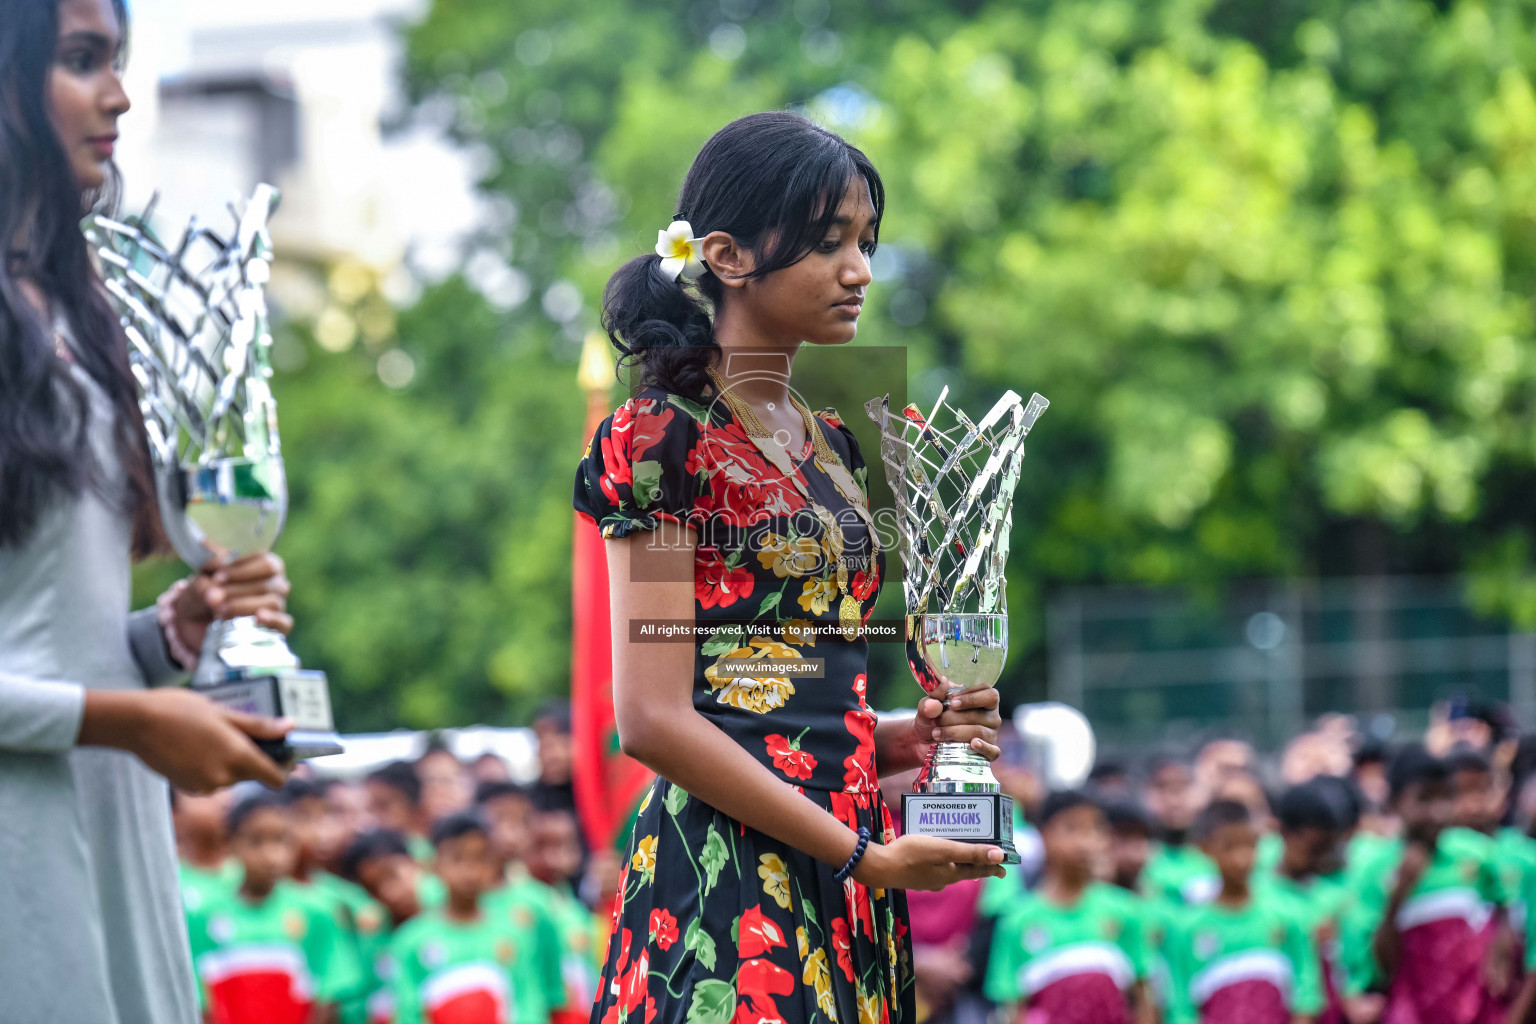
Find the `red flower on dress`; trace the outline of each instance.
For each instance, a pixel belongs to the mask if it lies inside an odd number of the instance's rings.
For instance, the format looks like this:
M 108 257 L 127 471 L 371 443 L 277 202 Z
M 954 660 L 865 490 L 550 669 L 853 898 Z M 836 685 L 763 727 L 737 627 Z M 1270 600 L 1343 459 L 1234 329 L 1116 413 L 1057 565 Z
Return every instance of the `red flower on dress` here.
M 863 569 L 856 571 L 850 583 L 850 592 L 861 602 L 867 600 L 878 588 L 880 576 L 879 564 L 870 565 L 868 573 Z
M 697 557 L 695 567 L 695 597 L 703 608 L 728 607 L 739 599 L 749 597 L 754 589 L 755 582 L 752 572 L 744 565 L 729 569 L 716 550 L 710 549 Z
M 873 912 L 870 890 L 850 876 L 844 883 L 845 896 L 850 918 L 857 920 L 861 930 L 870 942 L 875 942 Z
M 810 752 L 799 749 L 798 740 L 792 741 L 782 734 L 772 734 L 765 737 L 767 750 L 777 768 L 792 778 L 810 780 L 818 760 Z
M 634 426 L 630 456 L 632 462 L 642 461 L 651 448 L 662 441 L 669 426 L 675 417 L 679 414 L 677 410 L 658 401 L 652 400 L 639 403 L 634 419 Z M 658 406 L 662 406 L 661 411 L 657 411 Z
M 738 1003 L 736 1011 L 730 1024 L 787 1024 L 779 1014 L 777 1008 L 770 999 L 768 1009 L 762 1009 L 752 1002 L 743 999 Z
M 878 792 L 878 780 L 875 763 L 874 733 L 877 717 L 867 706 L 866 698 L 867 682 L 866 673 L 860 673 L 855 677 L 853 688 L 858 700 L 858 708 L 845 713 L 845 726 L 857 743 L 855 751 L 844 760 L 845 770 L 844 780 L 845 790 L 853 792 Z
M 622 486 L 627 489 L 632 488 L 633 483 L 631 462 L 622 452 L 624 438 L 616 439 L 611 435 L 600 440 L 604 470 L 600 480 L 600 485 L 604 494 L 611 503 L 618 505 L 622 500 L 618 488 Z
M 787 941 L 782 928 L 763 914 L 760 904 L 745 911 L 738 922 L 738 956 L 743 960 L 767 955 L 774 947 L 787 948 Z
M 691 477 L 699 477 L 702 473 L 704 477 L 700 487 L 700 496 L 695 499 L 695 507 L 689 510 L 689 519 L 687 525 L 691 525 L 697 530 L 703 530 L 702 524 L 707 517 L 707 511 L 699 506 L 707 504 L 709 491 L 705 447 L 706 443 L 702 435 L 689 450 L 685 463 L 685 472 Z
M 626 927 L 620 933 L 620 951 L 616 966 L 616 976 L 610 986 L 610 993 L 616 998 L 603 1017 L 603 1024 L 618 1024 L 627 1019 L 632 1012 L 643 1003 L 646 1007 L 644 1021 L 648 1024 L 656 1016 L 655 1002 L 648 992 L 649 958 L 648 949 L 643 947 L 632 965 L 628 963 L 632 947 L 632 934 Z
M 654 399 L 631 399 L 613 413 L 607 437 L 601 438 L 604 472 L 600 480 L 601 489 L 607 498 L 616 505 L 621 501 L 620 486 L 630 489 L 632 497 L 633 479 L 632 467 L 663 439 L 668 427 L 678 413 L 671 407 L 657 409 L 665 404 Z
M 621 980 L 621 1002 L 627 1014 L 642 1003 L 647 995 L 649 975 L 649 950 L 643 946 L 639 954 Z
M 858 810 L 858 803 L 861 798 L 859 794 L 833 791 L 829 794 L 830 800 L 830 812 L 841 822 L 854 832 L 859 828 Z
M 875 792 L 878 787 L 875 765 L 874 731 L 876 715 L 866 710 L 853 710 L 845 713 L 845 727 L 857 739 L 856 750 L 844 759 L 845 772 L 844 779 L 845 790 L 853 792 Z
M 741 964 L 737 980 L 738 1007 L 734 1019 L 737 1024 L 771 1024 L 784 1021 L 772 996 L 787 996 L 795 992 L 796 982 L 794 975 L 764 959 L 758 958 L 745 961 Z
M 835 428 L 842 428 L 843 422 L 839 416 L 831 409 L 819 411 L 815 414 L 821 418 L 821 419 Z
M 852 940 L 851 931 L 846 919 L 842 917 L 832 919 L 832 943 L 836 951 L 837 964 L 843 972 L 848 982 L 854 982 L 854 972 L 852 958 Z
M 701 507 L 731 526 L 743 528 L 770 517 L 788 515 L 805 507 L 805 500 L 792 481 L 767 459 L 735 421 L 710 427 L 702 446 L 710 482 L 709 493 L 700 497 Z
M 664 951 L 668 950 L 678 938 L 679 934 L 676 921 L 672 913 L 664 909 L 658 908 L 652 911 L 649 922 L 650 938 L 654 940 L 659 948 Z

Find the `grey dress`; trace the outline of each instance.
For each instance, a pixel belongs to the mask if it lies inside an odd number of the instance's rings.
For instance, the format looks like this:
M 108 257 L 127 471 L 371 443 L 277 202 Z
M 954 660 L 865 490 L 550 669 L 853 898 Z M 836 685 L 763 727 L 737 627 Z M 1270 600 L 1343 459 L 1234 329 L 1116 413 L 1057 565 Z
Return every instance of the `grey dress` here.
M 67 1024 L 191 1024 L 199 1020 L 185 922 L 181 910 L 166 781 L 129 753 L 76 746 L 86 688 L 133 689 L 181 681 L 182 671 L 169 659 L 153 608 L 130 615 L 130 522 L 124 514 L 88 490 L 77 498 L 57 500 L 23 545 L 0 549 L 0 1022 Z M 81 368 L 73 369 L 91 397 L 91 444 L 111 486 L 123 487 L 123 474 L 111 438 L 111 412 L 107 397 Z

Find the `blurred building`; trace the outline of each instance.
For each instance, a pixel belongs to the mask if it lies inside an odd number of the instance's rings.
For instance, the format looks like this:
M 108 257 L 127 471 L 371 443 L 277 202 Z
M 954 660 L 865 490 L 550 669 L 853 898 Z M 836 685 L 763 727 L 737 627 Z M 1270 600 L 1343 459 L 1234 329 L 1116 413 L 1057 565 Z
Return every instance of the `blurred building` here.
M 267 0 L 253 4 L 208 3 L 201 0 L 134 0 L 127 82 L 134 107 L 122 121 L 118 161 L 123 172 L 127 210 L 138 209 L 157 190 L 167 226 L 182 222 L 193 213 L 208 218 L 264 180 L 282 189 L 284 199 L 272 226 L 279 270 L 355 261 L 385 280 L 407 260 L 434 277 L 456 264 L 462 240 L 481 216 L 473 190 L 472 160 L 449 145 L 439 129 L 421 125 L 393 130 L 407 107 L 401 85 L 402 27 L 420 14 L 427 0 Z M 274 298 L 297 305 L 299 281 L 273 282 Z

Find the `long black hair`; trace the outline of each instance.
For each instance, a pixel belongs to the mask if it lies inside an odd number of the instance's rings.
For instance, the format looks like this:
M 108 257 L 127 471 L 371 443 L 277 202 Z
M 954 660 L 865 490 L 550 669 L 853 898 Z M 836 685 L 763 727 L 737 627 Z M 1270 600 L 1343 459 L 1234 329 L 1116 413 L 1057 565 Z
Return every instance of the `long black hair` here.
M 0 260 L 0 547 L 18 545 L 32 532 L 48 502 L 100 485 L 104 477 L 93 461 L 88 439 L 89 411 L 87 394 L 55 352 L 52 328 L 23 294 L 19 281 L 29 278 L 67 318 L 75 338 L 76 361 L 111 399 L 116 452 L 127 473 L 126 493 L 109 495 L 133 518 L 133 551 L 141 557 L 162 545 L 146 437 L 128 361 L 126 339 L 100 285 L 79 226 L 83 211 L 97 196 L 85 196 L 48 116 L 48 85 L 58 42 L 58 0 L 6 0 L 6 15 L 0 19 L 0 244 L 4 258 Z M 122 31 L 126 33 L 127 13 L 124 0 L 112 0 Z
M 731 122 L 711 137 L 694 159 L 681 188 L 674 220 L 688 220 L 696 237 L 723 230 L 757 257 L 750 277 L 761 277 L 804 259 L 830 228 L 842 199 L 855 175 L 865 179 L 874 208 L 876 237 L 884 208 L 884 189 L 879 174 L 865 154 L 833 132 L 794 112 L 776 111 L 749 115 Z M 640 364 L 640 385 L 651 385 L 699 399 L 708 381 L 707 368 L 721 349 L 714 336 L 711 312 L 723 298 L 724 284 L 709 269 L 694 282 L 699 296 L 689 292 L 685 278 L 668 279 L 660 270 L 661 257 L 652 253 L 629 260 L 610 278 L 604 293 L 603 325 L 620 354 L 619 367 Z

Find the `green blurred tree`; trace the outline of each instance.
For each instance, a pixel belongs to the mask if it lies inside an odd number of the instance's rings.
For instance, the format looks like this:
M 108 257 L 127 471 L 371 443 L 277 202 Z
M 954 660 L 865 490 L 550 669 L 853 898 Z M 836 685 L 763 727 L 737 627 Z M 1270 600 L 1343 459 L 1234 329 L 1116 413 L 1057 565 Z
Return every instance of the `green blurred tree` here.
M 569 496 L 582 404 L 573 382 L 579 335 L 593 326 L 605 277 L 670 220 L 680 179 L 702 141 L 729 119 L 760 108 L 800 106 L 867 149 L 887 179 L 889 198 L 873 302 L 856 345 L 906 347 L 914 399 L 930 402 L 940 386 L 973 411 L 1007 388 L 1045 393 L 1053 403 L 1034 438 L 1016 511 L 1009 584 L 1015 646 L 1005 683 L 1022 697 L 1038 675 L 1041 601 L 1049 586 L 1072 582 L 1217 583 L 1249 575 L 1469 570 L 1478 602 L 1536 628 L 1536 561 L 1527 496 L 1536 484 L 1536 365 L 1530 295 L 1536 280 L 1536 33 L 1530 0 L 1291 0 L 1258 6 L 1233 0 L 1067 3 L 1038 0 L 706 0 L 684 5 L 635 0 L 438 0 L 409 34 L 407 81 L 418 111 L 485 156 L 483 188 L 512 214 L 481 240 L 527 275 L 534 299 L 508 314 L 489 308 L 456 278 L 401 315 L 398 337 L 421 371 L 398 393 L 379 387 L 363 354 L 320 355 L 280 384 L 297 498 L 285 551 L 294 568 L 301 651 L 336 674 L 343 717 L 368 724 L 512 719 L 538 694 L 563 688 L 567 661 Z M 907 701 L 910 686 L 893 660 L 880 700 Z

